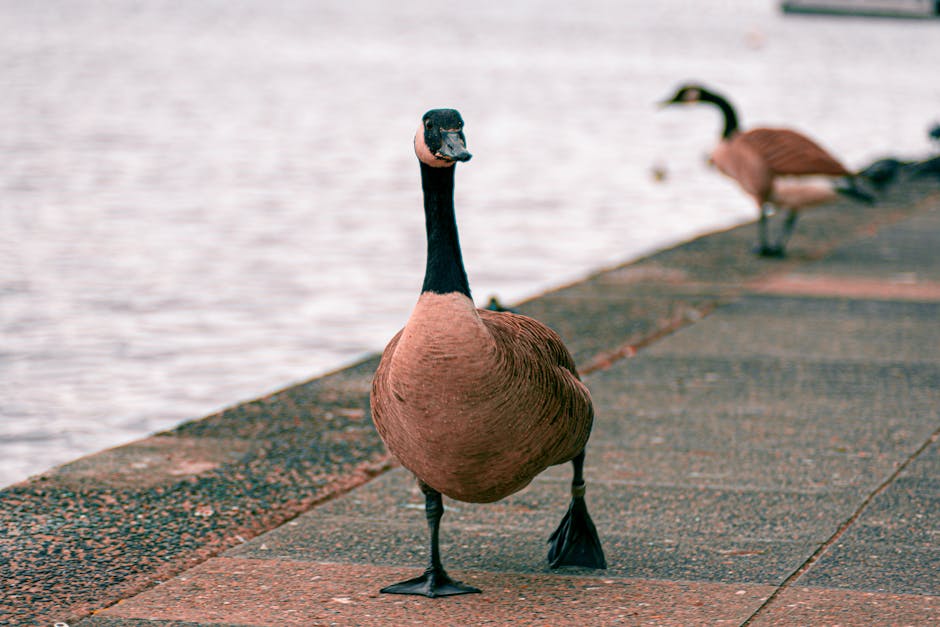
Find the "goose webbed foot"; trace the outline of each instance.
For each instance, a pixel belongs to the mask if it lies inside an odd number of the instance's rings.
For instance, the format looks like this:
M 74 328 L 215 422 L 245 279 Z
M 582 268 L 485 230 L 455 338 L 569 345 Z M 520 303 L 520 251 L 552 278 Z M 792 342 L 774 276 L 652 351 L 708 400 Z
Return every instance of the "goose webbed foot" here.
M 579 566 L 598 569 L 607 569 L 606 561 L 595 526 L 588 512 L 583 494 L 584 484 L 573 487 L 573 497 L 568 509 L 559 526 L 552 534 L 549 539 L 548 561 L 551 568 L 557 568 L 563 566 Z
M 396 594 L 421 595 L 430 598 L 482 592 L 477 588 L 461 583 L 450 578 L 443 568 L 429 568 L 420 576 L 382 588 L 381 593 Z
M 472 593 L 481 593 L 479 589 L 455 581 L 448 576 L 442 565 L 440 556 L 439 537 L 440 524 L 444 511 L 442 495 L 426 484 L 418 482 L 425 495 L 425 511 L 428 524 L 430 545 L 428 567 L 421 576 L 394 584 L 381 589 L 381 593 L 419 595 L 432 598 Z
M 759 244 L 752 247 L 752 252 L 758 256 L 770 258 L 784 258 L 786 254 L 783 246 L 778 245 L 774 246 L 763 244 Z

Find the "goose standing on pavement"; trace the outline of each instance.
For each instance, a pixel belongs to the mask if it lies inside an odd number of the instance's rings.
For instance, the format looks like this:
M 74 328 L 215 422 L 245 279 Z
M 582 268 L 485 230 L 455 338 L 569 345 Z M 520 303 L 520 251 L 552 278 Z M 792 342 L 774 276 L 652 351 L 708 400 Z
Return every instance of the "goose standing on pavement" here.
M 550 536 L 549 562 L 552 567 L 567 565 L 607 568 L 596 530 L 584 502 L 583 462 L 593 419 L 591 394 L 578 378 L 573 359 L 557 334 L 539 322 L 518 314 L 477 309 L 472 300 L 459 244 L 453 204 L 455 162 L 469 161 L 460 113 L 449 108 L 427 111 L 415 136 L 415 151 L 420 162 L 427 236 L 427 262 L 422 292 L 406 325 L 387 345 L 373 380 L 371 396 L 372 417 L 378 431 L 392 454 L 415 475 L 423 492 L 430 539 L 429 566 L 421 576 L 386 587 L 381 592 L 434 597 L 479 592 L 477 588 L 451 580 L 442 566 L 438 537 L 443 510 L 442 494 L 462 502 L 491 503 L 518 491 L 549 466 L 571 461 L 574 467 L 571 504 L 557 530 Z
M 685 104 L 702 102 L 714 105 L 723 113 L 724 125 L 720 142 L 711 154 L 711 162 L 724 174 L 737 181 L 741 188 L 755 200 L 759 209 L 759 242 L 756 252 L 764 256 L 783 256 L 786 244 L 796 223 L 800 210 L 835 199 L 837 192 L 865 202 L 873 202 L 873 197 L 856 186 L 853 174 L 834 157 L 809 138 L 793 130 L 780 128 L 757 128 L 746 131 L 739 130 L 737 115 L 727 99 L 699 85 L 692 84 L 680 87 L 672 98 L 660 103 L 664 105 Z M 773 206 L 787 211 L 780 237 L 772 245 L 768 238 L 768 218 Z

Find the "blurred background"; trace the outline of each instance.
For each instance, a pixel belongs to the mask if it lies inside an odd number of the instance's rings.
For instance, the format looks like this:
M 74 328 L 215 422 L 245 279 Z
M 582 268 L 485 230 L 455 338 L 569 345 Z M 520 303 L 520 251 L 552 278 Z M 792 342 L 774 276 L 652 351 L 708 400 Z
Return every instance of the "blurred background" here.
M 421 287 L 425 249 L 418 167 L 410 143 L 424 110 L 450 106 L 462 111 L 473 162 L 457 167 L 457 213 L 468 274 L 478 304 L 496 293 L 507 304 L 702 233 L 755 219 L 755 209 L 734 183 L 707 169 L 704 159 L 722 127 L 718 110 L 704 106 L 659 111 L 654 105 L 690 78 L 722 91 L 736 104 L 743 124 L 788 125 L 807 132 L 854 169 L 883 156 L 921 157 L 931 152 L 926 130 L 940 119 L 940 21 L 784 16 L 772 0 L 592 0 L 503 0 L 493 3 L 410 0 L 257 0 L 131 1 L 0 0 L 0 418 L 0 485 L 329 371 L 379 350 L 406 319 Z

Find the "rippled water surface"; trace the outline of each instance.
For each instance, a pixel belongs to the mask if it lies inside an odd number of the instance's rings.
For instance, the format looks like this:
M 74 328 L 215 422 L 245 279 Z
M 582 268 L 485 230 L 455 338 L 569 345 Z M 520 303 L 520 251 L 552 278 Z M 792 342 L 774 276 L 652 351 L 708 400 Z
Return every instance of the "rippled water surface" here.
M 920 155 L 930 150 L 925 131 L 940 115 L 940 22 L 781 17 L 770 2 L 504 0 L 498 3 L 357 0 L 309 1 L 80 2 L 0 0 L 0 388 L 0 486 L 92 451 L 119 444 L 343 365 L 382 346 L 407 318 L 420 286 L 425 260 L 418 171 L 410 142 L 422 112 L 442 105 L 461 109 L 474 160 L 457 171 L 458 218 L 468 271 L 478 303 L 494 292 L 510 302 L 711 229 L 753 218 L 753 208 L 735 187 L 704 167 L 703 156 L 720 128 L 717 112 L 704 108 L 657 112 L 653 104 L 685 79 L 696 78 L 723 90 L 739 105 L 744 123 L 784 123 L 808 130 L 853 167 L 886 153 Z M 653 166 L 667 169 L 666 182 L 653 181 Z

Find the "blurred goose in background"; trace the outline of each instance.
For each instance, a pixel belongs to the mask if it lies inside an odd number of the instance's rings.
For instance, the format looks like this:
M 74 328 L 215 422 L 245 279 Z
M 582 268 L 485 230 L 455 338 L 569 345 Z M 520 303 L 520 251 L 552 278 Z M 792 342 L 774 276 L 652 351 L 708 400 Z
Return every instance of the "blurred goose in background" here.
M 714 148 L 710 160 L 722 173 L 737 181 L 741 188 L 754 199 L 759 209 L 758 231 L 759 241 L 756 252 L 763 256 L 784 256 L 787 242 L 797 221 L 800 210 L 835 199 L 837 192 L 865 202 L 873 202 L 873 197 L 856 185 L 854 175 L 834 157 L 809 138 L 793 130 L 778 128 L 757 128 L 746 131 L 740 130 L 735 110 L 726 98 L 697 84 L 688 84 L 680 87 L 672 98 L 662 102 L 663 106 L 704 102 L 716 106 L 723 114 L 724 126 L 719 144 Z M 771 244 L 768 237 L 768 218 L 774 207 L 788 211 L 777 242 Z
M 427 236 L 427 264 L 421 295 L 405 327 L 388 343 L 374 377 L 371 395 L 372 420 L 391 453 L 416 476 L 424 496 L 430 539 L 429 564 L 423 575 L 384 588 L 381 592 L 435 597 L 480 592 L 475 588 L 450 579 L 440 560 L 439 531 L 443 513 L 442 494 L 461 501 L 477 503 L 494 502 L 520 490 L 547 467 L 571 461 L 573 465 L 572 497 L 567 514 L 550 538 L 549 563 L 552 568 L 565 565 L 606 568 L 604 554 L 584 500 L 583 463 L 593 420 L 593 404 L 588 390 L 579 379 L 573 359 L 557 334 L 536 320 L 509 312 L 478 309 L 473 304 L 459 244 L 453 203 L 455 162 L 469 160 L 460 113 L 449 108 L 426 112 L 415 137 L 415 150 L 420 162 Z

